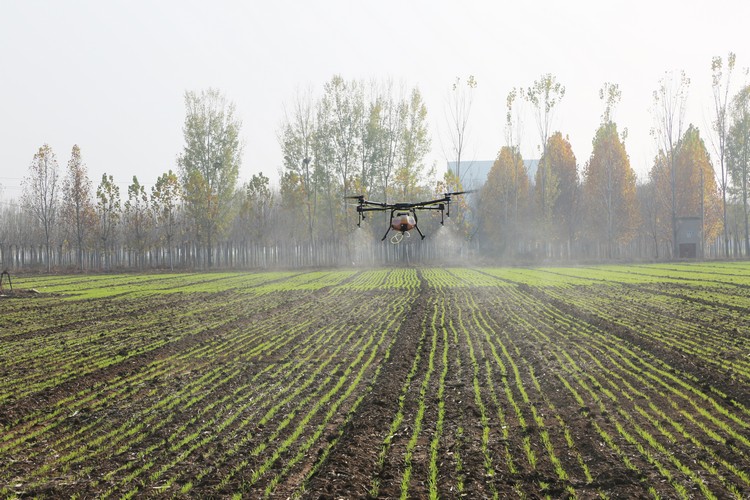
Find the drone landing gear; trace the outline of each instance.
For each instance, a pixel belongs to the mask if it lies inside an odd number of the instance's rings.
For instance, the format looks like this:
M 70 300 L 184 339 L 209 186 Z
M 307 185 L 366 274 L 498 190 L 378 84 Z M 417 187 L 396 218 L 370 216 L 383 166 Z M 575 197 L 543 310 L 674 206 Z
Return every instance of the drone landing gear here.
M 412 234 L 408 231 L 396 232 L 389 240 L 392 244 L 397 244 L 401 242 L 405 238 L 403 237 L 410 238 Z M 420 236 L 422 240 L 425 239 L 425 236 L 415 224 L 414 229 L 416 229 Z M 383 241 L 387 237 L 388 231 L 383 238 Z M 390 227 L 389 230 L 390 232 Z
M 390 239 L 391 244 L 397 244 L 401 242 L 403 240 L 404 236 L 405 235 L 408 239 L 411 235 L 407 232 L 405 233 L 397 232 L 399 233 L 395 233 Z

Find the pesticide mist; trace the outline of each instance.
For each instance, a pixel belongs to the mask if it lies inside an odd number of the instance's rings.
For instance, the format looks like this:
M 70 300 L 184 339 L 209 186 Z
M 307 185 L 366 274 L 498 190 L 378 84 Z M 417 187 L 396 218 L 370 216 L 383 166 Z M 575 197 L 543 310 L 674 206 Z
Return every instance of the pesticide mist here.
M 439 226 L 438 230 L 433 234 L 434 242 L 438 256 L 443 260 L 449 263 L 459 263 L 462 259 L 462 252 L 463 242 L 461 237 L 457 232 L 451 221 L 446 221 L 444 225 Z
M 351 263 L 351 265 L 358 266 L 372 262 L 373 258 L 372 252 L 372 248 L 375 243 L 370 233 L 358 226 L 354 231 L 350 233 L 349 240 Z

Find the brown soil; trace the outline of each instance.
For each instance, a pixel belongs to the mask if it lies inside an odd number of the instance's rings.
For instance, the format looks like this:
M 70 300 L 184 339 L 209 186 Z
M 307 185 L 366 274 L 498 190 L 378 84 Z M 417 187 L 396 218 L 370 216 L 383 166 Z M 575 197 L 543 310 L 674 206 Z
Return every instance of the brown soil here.
M 229 314 L 222 306 L 233 294 L 184 297 L 188 304 L 172 296 L 150 303 L 166 319 L 148 333 L 156 338 L 182 328 L 196 330 L 159 347 L 125 357 L 122 361 L 22 398 L 0 400 L 0 437 L 7 443 L 23 432 L 30 436 L 9 451 L 0 453 L 0 491 L 4 496 L 95 497 L 108 493 L 126 494 L 133 485 L 123 481 L 148 450 L 154 463 L 142 477 L 139 495 L 162 497 L 228 497 L 238 491 L 254 499 L 267 493 L 276 498 L 392 498 L 401 496 L 405 469 L 411 466 L 408 497 L 429 497 L 431 473 L 435 473 L 437 494 L 442 498 L 570 497 L 640 498 L 650 496 L 649 487 L 663 497 L 675 497 L 675 489 L 635 445 L 618 436 L 618 425 L 635 435 L 628 417 L 637 422 L 639 430 L 666 443 L 661 433 L 667 423 L 640 418 L 638 411 L 653 403 L 707 446 L 701 449 L 671 429 L 676 442 L 669 450 L 671 458 L 651 449 L 659 464 L 673 472 L 673 481 L 697 497 L 700 493 L 692 479 L 676 471 L 670 459 L 695 468 L 697 463 L 731 462 L 740 470 L 750 468 L 748 449 L 723 433 L 724 446 L 706 439 L 699 427 L 671 407 L 660 386 L 646 387 L 626 373 L 607 379 L 607 372 L 592 361 L 566 328 L 556 317 L 535 316 L 524 297 L 575 322 L 595 327 L 726 392 L 729 399 L 748 405 L 748 389 L 735 386 L 698 363 L 688 363 L 677 353 L 645 341 L 629 329 L 579 310 L 530 286 L 514 286 L 512 292 L 489 288 L 451 289 L 442 292 L 446 303 L 447 366 L 442 357 L 445 341 L 440 332 L 433 342 L 429 326 L 440 293 L 423 283 L 399 328 L 373 355 L 375 361 L 362 377 L 365 381 L 327 422 L 324 409 L 311 418 L 305 429 L 326 426 L 318 439 L 294 465 L 295 447 L 271 458 L 273 448 L 288 438 L 311 402 L 334 386 L 356 355 L 345 350 L 315 380 L 262 425 L 260 419 L 285 393 L 287 380 L 300 385 L 352 331 L 362 326 L 346 311 L 399 299 L 395 293 L 361 292 L 349 303 L 327 290 L 295 295 L 266 308 L 260 298 L 230 320 L 201 330 L 181 314 L 196 306 L 207 309 L 201 321 L 209 323 Z M 112 449 L 64 466 L 55 461 L 56 448 L 83 432 L 92 441 L 121 426 L 122 431 L 146 418 L 151 429 L 140 442 L 120 442 Z M 121 301 L 100 301 L 100 316 L 80 318 L 62 326 L 7 337 L 25 346 L 104 321 L 136 322 L 140 304 L 133 303 L 131 317 L 118 311 Z M 213 387 L 194 394 L 192 406 L 165 408 L 158 403 L 214 371 Z M 750 488 L 723 469 L 723 482 L 704 472 L 700 474 L 709 489 L 719 496 L 729 495 L 726 483 L 745 496 Z M 95 400 L 72 411 L 61 410 L 72 395 L 103 397 L 123 390 L 107 404 L 97 405 Z M 297 333 L 283 348 L 246 355 L 282 330 Z M 208 444 L 181 457 L 175 434 L 204 436 Z M 308 350 L 333 324 L 342 331 L 322 352 Z M 238 336 L 257 330 L 262 333 L 240 351 L 231 351 Z M 152 378 L 138 378 L 157 369 L 167 359 L 171 369 Z M 255 481 L 251 475 L 268 461 L 271 471 Z M 282 368 L 309 354 L 311 360 L 292 370 Z M 430 471 L 432 441 L 438 448 L 436 470 Z M 403 419 L 389 440 L 389 430 L 400 409 Z M 617 387 L 641 395 L 608 397 Z M 12 298 L 40 297 L 36 292 L 18 290 Z M 574 360 L 587 371 L 576 372 L 566 360 Z M 165 491 L 160 489 L 171 475 L 178 478 Z M 215 357 L 206 355 L 215 347 L 227 349 Z M 602 433 L 612 437 L 616 447 L 605 444 Z M 576 388 L 582 406 L 563 380 Z M 298 332 L 293 327 L 307 320 L 311 323 Z M 441 407 L 444 414 L 442 429 L 437 428 Z M 38 472 L 47 464 L 52 464 L 49 474 Z M 162 466 L 169 474 L 156 476 Z M 269 451 L 256 451 L 265 442 Z M 236 453 L 223 453 L 237 444 Z M 228 471 L 239 471 L 227 480 Z

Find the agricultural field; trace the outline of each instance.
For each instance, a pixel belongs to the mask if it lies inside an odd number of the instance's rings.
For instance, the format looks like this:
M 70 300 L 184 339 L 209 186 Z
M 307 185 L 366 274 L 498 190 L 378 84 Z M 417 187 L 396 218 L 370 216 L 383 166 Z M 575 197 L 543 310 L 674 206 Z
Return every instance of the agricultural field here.
M 714 263 L 548 268 L 428 268 L 195 274 L 14 276 L 15 289 L 38 290 L 0 301 L 0 498 L 56 498 L 210 497 L 215 498 L 506 498 L 750 498 L 750 263 Z

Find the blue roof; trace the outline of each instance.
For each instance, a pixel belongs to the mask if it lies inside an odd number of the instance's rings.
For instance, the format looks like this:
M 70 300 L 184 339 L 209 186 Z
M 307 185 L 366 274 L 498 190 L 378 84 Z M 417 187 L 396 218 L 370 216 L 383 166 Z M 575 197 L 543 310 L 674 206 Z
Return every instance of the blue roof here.
M 486 182 L 489 173 L 493 165 L 495 160 L 473 160 L 471 161 L 461 161 L 460 168 L 460 172 L 457 172 L 458 163 L 454 161 L 448 161 L 448 171 L 459 174 L 462 188 L 468 190 L 481 188 Z M 538 159 L 532 159 L 530 160 L 524 160 L 524 164 L 530 179 L 533 183 L 539 161 Z

